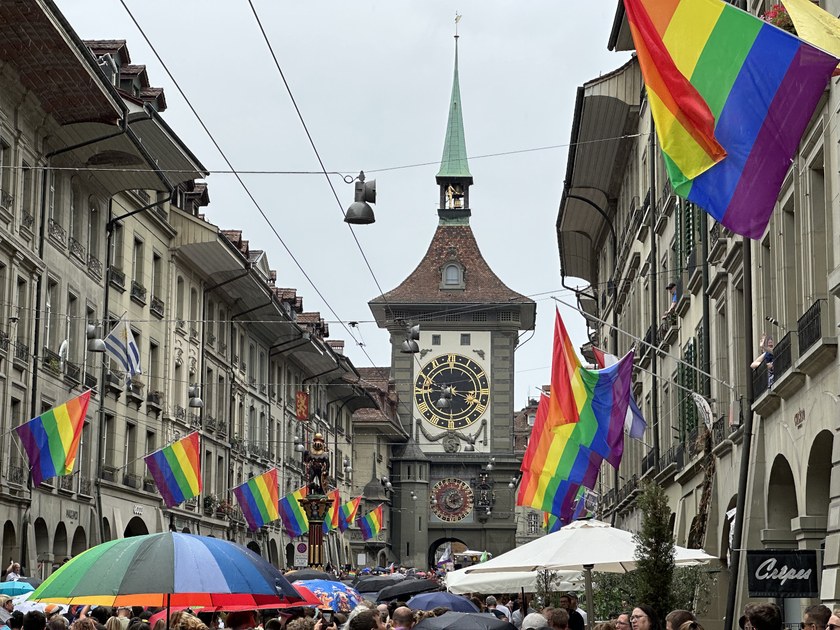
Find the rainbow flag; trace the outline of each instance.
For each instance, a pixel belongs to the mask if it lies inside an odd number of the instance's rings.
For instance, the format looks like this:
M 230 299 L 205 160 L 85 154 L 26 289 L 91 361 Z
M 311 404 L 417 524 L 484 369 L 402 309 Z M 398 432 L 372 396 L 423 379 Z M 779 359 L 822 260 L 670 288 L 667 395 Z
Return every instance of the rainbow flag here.
M 323 523 L 323 531 L 325 534 L 338 529 L 339 525 L 340 497 L 339 490 L 335 489 L 327 492 L 327 498 L 332 502 L 328 510 Z
M 589 370 L 582 367 L 575 353 L 558 310 L 556 318 L 550 397 L 541 397 L 531 435 L 521 467 L 522 477 L 517 498 L 517 505 L 530 506 L 559 516 L 568 521 L 574 508 L 574 501 L 580 486 L 593 487 L 604 459 L 617 469 L 622 457 L 624 423 L 629 402 L 634 353 L 629 353 L 617 363 L 601 370 Z
M 199 435 L 197 431 L 145 457 L 145 462 L 158 488 L 167 507 L 172 507 L 200 494 L 202 486 Z
M 552 533 L 557 531 L 561 528 L 562 524 L 559 517 L 555 515 L 551 514 L 547 512 L 543 512 L 543 528 L 546 533 Z
M 339 521 L 338 527 L 340 532 L 346 531 L 355 519 L 359 508 L 362 496 L 353 499 L 341 505 L 341 507 L 338 513 Z
M 72 474 L 90 397 L 90 389 L 79 396 L 63 404 L 53 408 L 15 428 L 29 459 L 33 485 L 38 487 L 44 479 Z
M 291 537 L 296 537 L 308 532 L 309 528 L 308 519 L 301 505 L 300 500 L 306 497 L 308 493 L 308 487 L 304 486 L 299 489 L 284 496 L 279 502 L 279 512 L 283 527 L 287 534 Z
M 624 0 L 668 173 L 676 193 L 707 211 L 713 218 L 735 232 L 756 240 L 763 235 L 800 140 L 838 62 L 838 59 L 747 13 L 719 0 Z M 714 119 L 713 138 L 709 134 L 709 115 Z M 727 153 L 723 158 L 718 146 Z
M 250 529 L 255 530 L 279 518 L 279 490 L 276 467 L 258 476 L 253 477 L 243 484 L 233 489 Z
M 368 540 L 377 536 L 381 530 L 383 525 L 383 504 L 381 504 L 373 510 L 369 512 L 362 517 L 358 519 L 357 523 L 362 533 L 364 540 Z

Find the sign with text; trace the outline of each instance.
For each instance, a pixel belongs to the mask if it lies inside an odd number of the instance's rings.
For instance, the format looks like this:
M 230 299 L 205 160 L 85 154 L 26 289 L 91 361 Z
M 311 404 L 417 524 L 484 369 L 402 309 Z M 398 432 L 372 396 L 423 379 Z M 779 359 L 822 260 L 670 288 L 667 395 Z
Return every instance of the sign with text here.
M 310 396 L 308 392 L 304 391 L 297 391 L 295 399 L 296 419 L 303 421 L 307 421 L 309 418 L 309 410 Z
M 294 549 L 294 568 L 304 568 L 308 566 L 308 543 L 304 542 L 296 542 Z
M 817 597 L 819 593 L 818 581 L 817 558 L 815 550 L 747 550 L 747 568 L 749 596 L 754 597 L 779 597 L 784 598 Z

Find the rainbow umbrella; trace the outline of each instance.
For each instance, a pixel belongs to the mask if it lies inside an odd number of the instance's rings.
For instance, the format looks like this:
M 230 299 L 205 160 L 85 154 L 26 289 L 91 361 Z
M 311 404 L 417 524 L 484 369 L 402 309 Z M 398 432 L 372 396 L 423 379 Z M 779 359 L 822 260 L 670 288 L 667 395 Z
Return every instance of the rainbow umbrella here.
M 37 588 L 30 599 L 66 604 L 83 604 L 113 606 L 148 606 L 163 607 L 194 606 L 221 608 L 232 607 L 255 607 L 271 604 L 280 607 L 305 601 L 278 570 L 249 549 L 221 539 L 179 533 L 168 532 L 114 540 L 96 546 L 78 555 L 63 565 Z
M 353 588 L 343 583 L 325 580 L 298 580 L 291 584 L 302 593 L 309 591 L 320 603 L 320 607 L 342 612 L 351 612 L 362 600 L 360 594 Z

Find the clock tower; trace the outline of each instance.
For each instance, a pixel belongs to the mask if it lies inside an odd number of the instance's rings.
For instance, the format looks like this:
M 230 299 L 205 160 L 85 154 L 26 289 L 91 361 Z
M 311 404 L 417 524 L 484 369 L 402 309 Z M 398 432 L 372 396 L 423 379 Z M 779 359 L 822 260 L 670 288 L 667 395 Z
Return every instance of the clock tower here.
M 392 546 L 401 563 L 423 569 L 434 563 L 449 540 L 480 552 L 501 553 L 515 546 L 515 491 L 508 487 L 520 464 L 513 454 L 514 355 L 520 332 L 534 329 L 536 303 L 506 286 L 490 268 L 481 253 L 471 228 L 470 188 L 473 184 L 467 157 L 458 71 L 458 38 L 456 34 L 454 74 L 442 160 L 435 180 L 439 189 L 438 225 L 424 258 L 400 285 L 368 303 L 379 326 L 390 331 L 392 347 L 391 376 L 395 383 L 400 421 L 410 438 L 408 444 L 392 446 Z M 411 344 L 411 326 L 419 325 L 418 353 L 405 353 Z

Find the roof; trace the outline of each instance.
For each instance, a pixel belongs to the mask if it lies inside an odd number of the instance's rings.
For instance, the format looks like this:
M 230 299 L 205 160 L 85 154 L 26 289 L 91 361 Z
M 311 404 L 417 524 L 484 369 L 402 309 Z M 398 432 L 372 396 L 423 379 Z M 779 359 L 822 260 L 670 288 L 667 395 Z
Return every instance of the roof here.
M 458 39 L 456 35 L 455 58 L 455 65 L 448 120 L 443 152 L 440 169 L 437 175 L 438 181 L 442 178 L 448 178 L 467 179 L 472 185 L 472 177 L 469 170 L 466 147 L 459 82 L 458 59 Z
M 598 249 L 605 235 L 612 233 L 612 223 L 626 168 L 638 128 L 638 114 L 641 97 L 642 81 L 637 60 L 633 58 L 618 69 L 588 82 L 578 88 L 563 192 L 556 224 L 562 276 L 582 278 L 591 283 L 597 282 Z M 626 236 L 615 234 L 616 241 Z
M 508 288 L 490 268 L 482 255 L 469 225 L 439 225 L 425 255 L 414 271 L 396 288 L 373 300 L 371 304 L 379 303 L 436 304 L 447 303 L 470 304 L 535 304 L 532 300 Z M 462 266 L 464 271 L 464 289 L 441 289 L 442 271 L 445 265 L 453 262 Z

